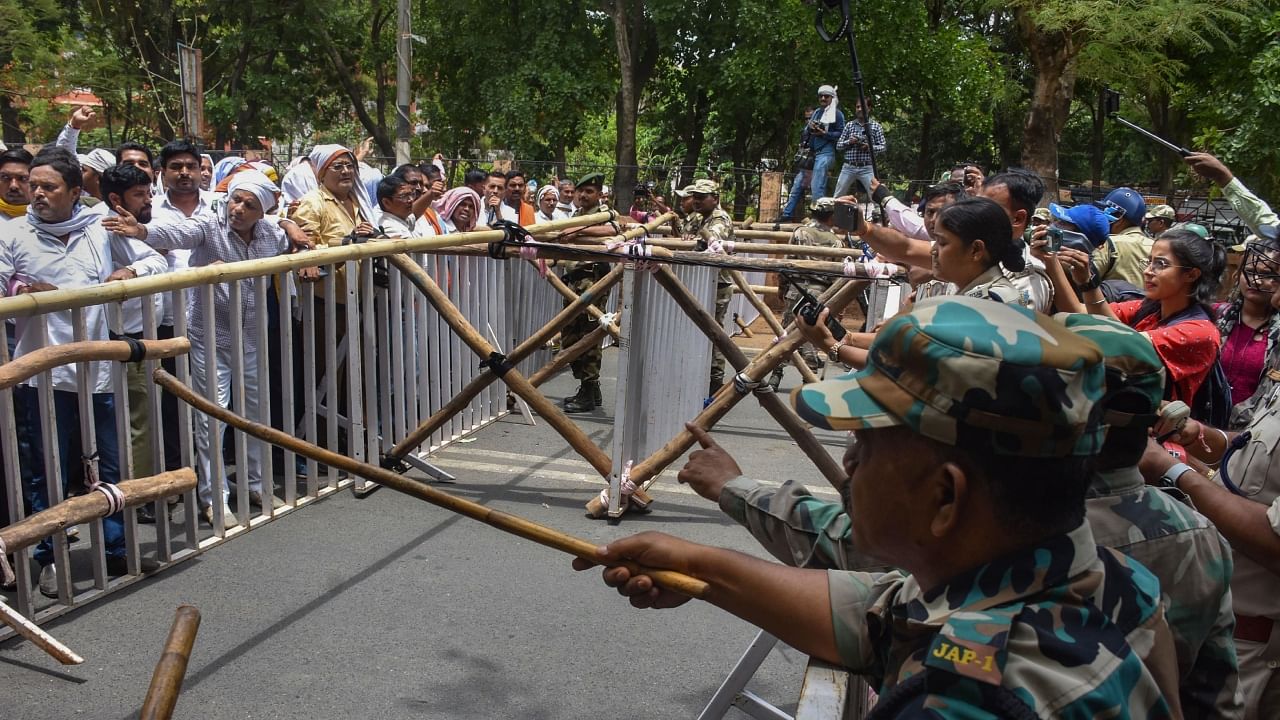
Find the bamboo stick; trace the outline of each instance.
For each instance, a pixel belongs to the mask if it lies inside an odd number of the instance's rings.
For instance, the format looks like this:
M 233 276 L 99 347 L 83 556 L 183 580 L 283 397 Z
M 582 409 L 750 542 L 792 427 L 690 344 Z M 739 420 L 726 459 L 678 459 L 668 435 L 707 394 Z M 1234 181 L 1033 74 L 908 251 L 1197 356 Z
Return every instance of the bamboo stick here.
M 553 336 L 572 321 L 597 298 L 608 293 L 622 277 L 623 268 L 620 264 L 585 291 L 538 331 L 516 346 L 508 356 L 508 363 L 516 365 L 545 344 Z M 485 369 L 468 383 L 456 396 L 425 420 L 387 453 L 387 457 L 399 460 L 411 452 L 465 407 L 486 388 L 499 378 L 491 370 Z
M 545 365 L 534 373 L 528 378 L 531 385 L 537 388 L 588 350 L 600 344 L 607 330 L 602 326 L 598 326 L 567 349 L 563 348 Z
M 648 482 L 693 445 L 696 439 L 686 430 L 681 430 L 675 437 L 652 455 L 633 468 L 631 478 L 638 485 Z M 795 350 L 804 340 L 798 329 L 793 328 L 782 340 L 760 355 L 742 371 L 752 381 L 761 381 L 789 353 Z M 692 422 L 709 431 L 743 397 L 727 384 Z M 819 298 L 835 313 L 840 312 L 863 288 L 865 284 L 858 282 L 838 282 Z
M 577 298 L 577 294 L 570 288 L 557 276 L 553 273 L 548 273 L 545 278 L 552 287 L 567 300 L 572 302 Z M 591 316 L 593 320 L 598 320 L 605 314 L 602 310 L 594 305 L 589 304 L 585 311 Z M 614 340 L 619 339 L 620 329 L 616 322 L 612 322 L 605 329 Z M 619 269 L 623 265 L 618 265 Z
M 223 283 L 314 266 L 335 264 L 379 256 L 433 250 L 499 241 L 506 237 L 502 230 L 485 230 L 443 236 L 402 239 L 379 239 L 363 243 L 321 248 L 288 255 L 192 268 L 185 270 L 75 289 L 65 289 L 0 298 L 0 318 L 24 317 L 77 307 L 110 303 L 152 294 L 216 283 Z M 617 217 L 613 212 L 603 212 L 529 227 L 532 232 L 545 232 L 597 224 Z
M 199 609 L 189 605 L 178 606 L 161 658 L 154 671 L 151 682 L 140 713 L 139 720 L 170 720 L 179 696 L 201 619 Z
M 276 429 L 250 421 L 198 395 L 163 369 L 157 369 L 153 376 L 156 383 L 193 407 L 248 434 L 327 465 L 341 469 L 458 514 L 466 516 L 512 534 L 595 563 L 601 563 L 595 544 L 516 516 L 463 499 L 385 469 L 373 466 L 313 445 Z M 650 575 L 658 585 L 694 598 L 704 598 L 709 588 L 704 581 L 673 571 L 647 569 L 630 562 L 617 564 L 636 573 Z
M 755 294 L 740 271 L 731 271 L 730 275 L 736 287 L 756 309 L 776 336 L 781 338 L 785 332 L 770 308 Z M 789 360 L 800 373 L 805 383 L 817 382 L 818 378 L 798 352 L 794 352 L 789 355 Z
M 756 254 L 786 256 L 803 256 L 841 260 L 847 257 L 860 258 L 862 254 L 860 250 L 832 247 L 781 244 L 764 242 L 745 242 L 735 239 L 733 253 L 749 255 Z M 645 245 L 673 250 L 697 251 L 699 245 L 694 241 L 650 237 L 646 240 Z M 589 246 L 602 245 L 604 238 L 575 237 L 561 244 L 576 246 Z
M 758 381 L 771 371 L 785 355 L 778 347 L 789 344 L 796 348 L 803 339 L 796 329 L 783 341 L 751 362 L 700 303 L 669 268 L 660 267 L 654 277 L 668 292 L 680 308 L 712 341 L 735 368 Z M 788 433 L 832 485 L 838 487 L 846 478 L 843 468 L 836 462 L 784 400 L 774 393 L 755 395 L 761 405 Z M 693 439 L 687 430 L 682 430 L 675 438 L 633 469 L 632 477 L 637 486 L 651 480 L 692 445 Z M 692 422 L 709 431 L 744 395 L 725 389 L 716 395 L 711 404 Z M 606 508 L 597 496 L 586 504 L 588 515 L 602 517 Z M 842 307 L 856 296 L 856 292 L 849 292 L 846 297 L 837 292 L 827 304 L 832 307 Z M 857 289 L 860 283 L 846 283 Z M 634 479 L 642 472 L 639 480 Z
M 736 325 L 744 336 L 748 338 L 754 338 L 755 334 L 745 322 L 741 318 L 739 315 L 735 314 L 733 320 Z
M 5 389 L 51 368 L 86 361 L 127 361 L 133 351 L 126 341 L 109 341 L 84 341 L 40 348 L 0 366 L 0 389 Z M 143 359 L 157 359 L 170 358 L 187 353 L 190 349 L 189 341 L 184 336 L 165 340 L 140 340 L 145 350 Z
M 811 260 L 783 260 L 677 250 L 655 247 L 654 256 L 645 258 L 648 262 L 662 264 L 693 264 L 712 267 L 750 271 L 812 273 L 833 276 L 843 276 L 855 279 L 873 279 L 861 269 L 864 263 L 857 261 L 853 263 L 854 276 L 845 276 L 845 263 Z M 584 261 L 582 255 L 574 253 L 567 247 L 563 249 L 549 244 L 541 244 L 534 246 L 539 257 L 545 259 Z M 425 252 L 468 256 L 487 255 L 487 249 L 467 247 L 458 247 L 438 251 L 430 250 Z M 602 254 L 585 261 L 596 262 L 631 262 L 635 259 L 620 251 L 606 255 Z M 519 248 L 506 247 L 503 254 L 510 260 L 519 256 Z
M 11 627 L 14 631 L 64 665 L 77 665 L 84 663 L 84 658 L 73 651 L 37 625 L 0 600 L 0 620 Z
M 41 539 L 62 531 L 67 527 L 83 523 L 96 518 L 105 517 L 109 509 L 109 501 L 102 492 L 91 492 L 68 499 L 52 507 L 27 517 L 0 530 L 0 539 L 9 553 L 38 543 Z M 190 491 L 196 485 L 196 477 L 192 468 L 182 468 L 149 477 L 122 481 L 115 486 L 124 494 L 126 507 L 133 507 Z
M 768 286 L 750 285 L 751 290 L 758 295 L 779 295 L 780 291 L 778 287 Z M 744 294 L 741 289 L 735 287 L 734 293 Z
M 544 418 L 573 448 L 605 478 L 609 478 L 612 472 L 612 461 L 588 436 L 557 407 L 531 385 L 519 371 L 512 367 L 502 377 L 503 382 L 516 394 L 526 401 L 532 409 Z M 404 255 L 391 255 L 386 259 L 396 267 L 420 290 L 458 337 L 479 356 L 487 360 L 495 350 L 484 337 L 474 329 L 424 269 Z

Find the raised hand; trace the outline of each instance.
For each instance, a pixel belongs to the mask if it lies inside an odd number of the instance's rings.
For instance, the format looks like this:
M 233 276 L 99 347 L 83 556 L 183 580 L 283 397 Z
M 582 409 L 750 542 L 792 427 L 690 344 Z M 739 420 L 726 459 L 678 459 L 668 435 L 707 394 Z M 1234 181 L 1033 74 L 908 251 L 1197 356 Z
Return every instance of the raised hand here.
M 743 474 L 736 462 L 704 429 L 692 423 L 686 423 L 685 427 L 699 443 L 701 448 L 690 455 L 688 460 L 676 477 L 681 484 L 687 484 L 701 496 L 714 502 L 718 502 L 725 483 Z
M 95 123 L 96 113 L 93 109 L 87 106 L 80 106 L 75 109 L 70 117 L 68 124 L 74 129 L 79 130 L 90 130 Z
M 138 222 L 134 216 L 121 206 L 115 206 L 115 210 L 118 214 L 114 216 L 105 216 L 101 221 L 102 227 L 109 232 L 144 241 L 147 236 L 147 229 L 145 225 Z

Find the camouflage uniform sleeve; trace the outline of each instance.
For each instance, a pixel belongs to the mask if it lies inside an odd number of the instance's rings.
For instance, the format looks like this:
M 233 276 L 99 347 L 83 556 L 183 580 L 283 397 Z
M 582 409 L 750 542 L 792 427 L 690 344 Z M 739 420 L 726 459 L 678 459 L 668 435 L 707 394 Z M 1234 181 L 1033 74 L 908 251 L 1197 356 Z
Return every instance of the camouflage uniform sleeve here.
M 754 538 L 777 559 L 786 564 L 798 567 L 853 570 L 877 567 L 875 563 L 855 552 L 852 547 L 849 517 L 839 502 L 822 500 L 812 495 L 803 485 L 789 480 L 780 487 L 773 487 L 745 478 L 736 478 L 725 485 L 721 492 L 719 503 L 724 512 L 747 529 Z
M 853 673 L 870 676 L 879 684 L 885 673 L 885 652 L 892 641 L 888 620 L 874 623 L 875 631 L 868 618 L 887 614 L 905 578 L 900 572 L 879 574 L 851 571 L 828 570 L 828 579 L 834 638 L 841 666 Z
M 704 221 L 699 231 L 699 245 L 704 248 L 708 247 L 714 242 L 724 243 L 733 240 L 733 229 L 731 221 L 719 216 L 713 216 Z
M 1244 715 L 1243 697 L 1239 688 L 1239 667 L 1234 638 L 1235 623 L 1229 581 L 1233 571 L 1233 563 L 1228 546 L 1223 539 L 1220 545 L 1222 552 L 1185 553 L 1184 562 L 1193 562 L 1203 568 L 1215 568 L 1214 576 L 1221 582 L 1199 588 L 1191 595 L 1205 598 L 1202 608 L 1182 607 L 1190 603 L 1167 603 L 1166 615 L 1180 658 L 1185 653 L 1194 659 L 1189 668 L 1179 668 L 1182 679 L 1179 695 L 1186 720 L 1218 718 L 1238 718 Z M 1182 631 L 1187 626 L 1195 627 L 1197 620 L 1204 629 L 1200 646 L 1187 648 L 1179 647 L 1189 640 Z M 1177 581 L 1193 581 L 1205 575 L 1193 575 Z M 1210 527 L 1207 532 L 1217 533 Z

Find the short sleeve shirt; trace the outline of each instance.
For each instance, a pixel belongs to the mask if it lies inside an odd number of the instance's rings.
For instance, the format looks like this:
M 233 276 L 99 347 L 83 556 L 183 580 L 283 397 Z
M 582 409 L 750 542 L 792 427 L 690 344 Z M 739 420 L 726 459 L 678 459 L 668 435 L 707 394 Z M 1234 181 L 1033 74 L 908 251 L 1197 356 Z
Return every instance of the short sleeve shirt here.
M 1206 319 L 1192 319 L 1170 325 L 1162 325 L 1158 311 L 1134 322 L 1143 301 L 1136 300 L 1111 304 L 1112 311 L 1120 321 L 1134 329 L 1147 334 L 1166 368 L 1173 383 L 1172 399 L 1191 403 L 1217 357 L 1220 335 L 1214 323 Z

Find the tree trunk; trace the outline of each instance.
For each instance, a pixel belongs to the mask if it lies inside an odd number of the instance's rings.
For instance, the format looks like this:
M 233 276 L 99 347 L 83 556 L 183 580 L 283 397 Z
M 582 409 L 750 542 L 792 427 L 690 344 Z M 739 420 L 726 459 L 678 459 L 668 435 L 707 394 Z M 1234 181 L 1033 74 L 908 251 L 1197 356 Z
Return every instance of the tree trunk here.
M 699 86 L 695 92 L 692 110 L 686 118 L 685 147 L 685 152 L 682 159 L 678 182 L 678 187 L 684 187 L 693 182 L 696 168 L 705 144 L 705 118 L 708 111 L 709 97 L 705 86 Z
M 375 121 L 365 106 L 364 92 L 355 80 L 354 72 L 343 58 L 329 33 L 322 25 L 318 25 L 318 35 L 323 45 L 326 56 L 334 70 L 338 81 L 347 96 L 360 122 L 373 139 L 384 156 L 394 156 L 394 149 L 391 138 L 384 127 Z
M 7 145 L 21 145 L 26 143 L 26 136 L 21 127 L 19 113 L 12 103 L 9 95 L 0 93 L 0 124 L 2 131 L 3 142 Z
M 937 112 L 926 102 L 927 109 L 921 119 L 921 127 L 916 166 L 912 179 L 925 182 L 926 187 L 932 183 L 933 170 L 932 157 L 932 131 Z
M 1172 107 L 1170 96 L 1167 92 L 1161 91 L 1147 96 L 1146 105 L 1152 122 L 1153 132 L 1157 135 L 1176 143 L 1181 141 L 1185 114 Z M 1156 153 L 1158 158 L 1158 172 L 1157 183 L 1161 193 L 1167 195 L 1172 192 L 1175 170 L 1181 163 L 1175 163 L 1175 155 L 1162 147 L 1151 144 L 1152 151 Z
M 1078 50 L 1070 35 L 1062 31 L 1046 32 L 1036 25 L 1026 9 L 1019 9 L 1014 12 L 1019 34 L 1035 67 L 1035 80 L 1030 107 L 1023 130 L 1021 146 L 1021 161 L 1026 168 L 1040 175 L 1046 186 L 1046 200 L 1056 201 L 1058 186 L 1058 144 L 1069 113 L 1075 82 L 1075 61 Z
M 1097 102 L 1093 109 L 1093 121 L 1091 137 L 1091 174 L 1092 190 L 1096 200 L 1099 197 L 1102 177 L 1104 157 L 1104 133 L 1107 116 L 1105 109 L 1105 88 L 1099 87 L 1097 95 Z
M 620 83 L 616 98 L 616 114 L 617 136 L 615 148 L 615 162 L 617 166 L 613 184 L 614 190 L 613 208 L 625 212 L 630 206 L 637 175 L 637 145 L 636 136 L 638 108 L 644 88 L 655 67 L 657 58 L 656 31 L 650 19 L 646 17 L 644 0 L 603 0 L 602 6 L 612 19 L 619 65 Z

